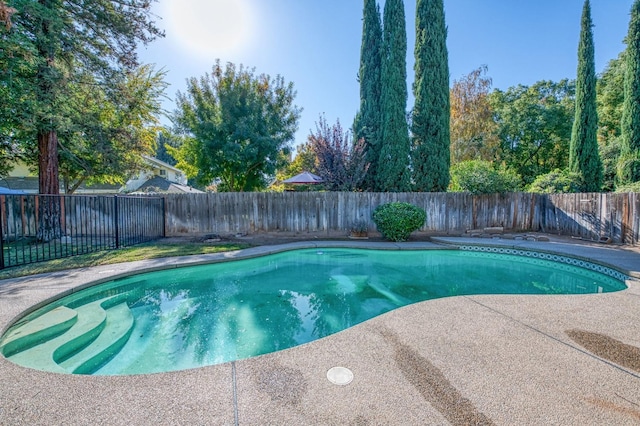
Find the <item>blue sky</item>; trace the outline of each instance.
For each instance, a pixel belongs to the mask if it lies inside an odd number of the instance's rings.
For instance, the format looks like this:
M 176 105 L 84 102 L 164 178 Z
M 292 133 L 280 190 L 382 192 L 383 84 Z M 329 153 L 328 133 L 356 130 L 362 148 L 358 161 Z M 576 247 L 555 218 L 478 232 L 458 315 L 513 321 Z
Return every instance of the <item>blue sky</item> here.
M 255 68 L 258 74 L 280 75 L 293 82 L 297 91 L 296 104 L 303 108 L 294 146 L 305 141 L 322 112 L 330 124 L 339 119 L 345 128 L 351 125 L 359 104 L 359 86 L 356 79 L 359 65 L 363 0 L 160 0 L 153 8 L 159 17 L 158 24 L 167 33 L 165 37 L 140 50 L 140 60 L 166 70 L 169 87 L 164 105 L 167 110 L 173 110 L 176 91 L 185 91 L 187 78 L 201 76 L 210 71 L 216 59 Z M 520 84 L 529 85 L 541 80 L 574 79 L 577 66 L 577 49 L 583 0 L 444 0 L 448 36 L 447 40 L 451 83 L 482 65 L 488 65 L 488 74 L 493 80 L 493 88 L 505 89 Z M 594 29 L 596 71 L 601 74 L 609 60 L 615 58 L 625 47 L 623 40 L 627 32 L 632 0 L 591 0 Z M 405 0 L 408 42 L 408 84 L 413 83 L 413 61 L 415 0 Z M 414 102 L 410 99 L 407 108 L 411 108 Z

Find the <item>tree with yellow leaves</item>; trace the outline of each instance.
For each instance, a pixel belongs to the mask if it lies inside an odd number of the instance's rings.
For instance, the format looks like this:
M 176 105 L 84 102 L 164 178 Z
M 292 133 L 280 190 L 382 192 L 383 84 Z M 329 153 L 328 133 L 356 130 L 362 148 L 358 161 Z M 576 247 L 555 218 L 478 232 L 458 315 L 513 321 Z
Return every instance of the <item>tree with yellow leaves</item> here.
M 491 78 L 487 77 L 487 66 L 483 65 L 453 83 L 450 93 L 451 105 L 450 125 L 451 133 L 451 164 L 469 160 L 480 160 L 491 161 L 495 159 L 500 144 L 497 132 L 497 126 L 493 118 L 493 114 L 489 100 L 489 95 L 492 83 Z

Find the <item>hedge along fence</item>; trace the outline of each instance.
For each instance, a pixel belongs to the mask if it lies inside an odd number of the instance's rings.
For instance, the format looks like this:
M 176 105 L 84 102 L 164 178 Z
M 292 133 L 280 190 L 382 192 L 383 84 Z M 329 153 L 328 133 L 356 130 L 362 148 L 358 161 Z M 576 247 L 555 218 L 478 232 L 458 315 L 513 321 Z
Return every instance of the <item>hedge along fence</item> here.
M 640 194 L 557 194 L 551 195 L 524 193 L 473 195 L 465 193 L 356 193 L 334 192 L 287 192 L 283 193 L 237 193 L 171 194 L 166 197 L 166 229 L 168 237 L 189 234 L 247 234 L 268 232 L 327 233 L 347 232 L 353 222 L 361 218 L 369 223 L 369 230 L 376 230 L 371 217 L 374 209 L 381 204 L 397 201 L 408 202 L 426 210 L 427 219 L 421 231 L 437 234 L 461 234 L 468 230 L 502 226 L 506 232 L 519 232 L 536 231 L 575 236 L 595 240 L 611 238 L 612 242 L 634 244 L 639 241 L 640 218 Z

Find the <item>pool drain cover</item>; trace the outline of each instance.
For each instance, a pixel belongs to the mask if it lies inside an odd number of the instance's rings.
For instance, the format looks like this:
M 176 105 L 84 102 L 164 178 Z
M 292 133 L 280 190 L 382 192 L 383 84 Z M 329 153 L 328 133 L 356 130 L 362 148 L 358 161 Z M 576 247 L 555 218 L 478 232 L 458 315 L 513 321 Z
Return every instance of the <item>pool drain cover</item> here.
M 327 376 L 328 380 L 334 384 L 339 385 L 347 385 L 352 381 L 354 376 L 352 371 L 347 368 L 343 367 L 333 367 L 327 371 Z

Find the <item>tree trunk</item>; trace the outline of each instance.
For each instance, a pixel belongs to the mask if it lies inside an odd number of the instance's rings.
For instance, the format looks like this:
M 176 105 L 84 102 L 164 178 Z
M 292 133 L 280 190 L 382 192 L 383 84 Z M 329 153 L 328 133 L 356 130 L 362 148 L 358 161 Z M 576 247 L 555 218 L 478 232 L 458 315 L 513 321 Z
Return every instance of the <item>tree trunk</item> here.
M 83 175 L 81 178 L 77 179 L 77 180 L 74 184 L 70 186 L 66 185 L 65 188 L 65 194 L 69 195 L 74 194 L 77 189 L 83 184 L 86 179 L 86 175 Z
M 61 236 L 59 187 L 57 134 L 55 130 L 41 131 L 38 135 L 39 161 L 39 191 L 40 195 L 39 216 L 38 239 L 40 241 L 46 242 Z
M 42 131 L 38 135 L 39 163 L 39 194 L 59 195 L 58 149 L 58 145 L 57 134 L 55 130 Z

